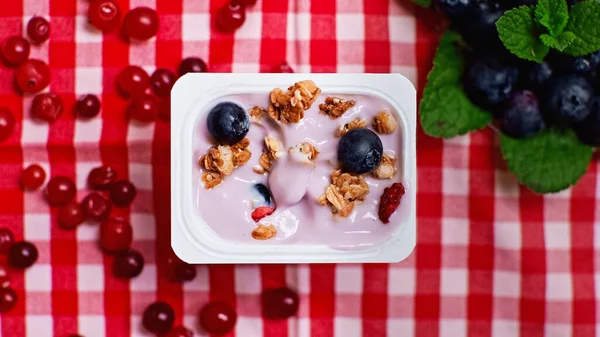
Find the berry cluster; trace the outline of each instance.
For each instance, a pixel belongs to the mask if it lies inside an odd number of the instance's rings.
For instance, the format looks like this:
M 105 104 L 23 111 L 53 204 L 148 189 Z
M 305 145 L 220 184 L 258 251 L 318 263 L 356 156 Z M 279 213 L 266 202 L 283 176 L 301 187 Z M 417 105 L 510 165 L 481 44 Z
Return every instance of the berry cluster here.
M 463 77 L 463 87 L 470 100 L 476 105 L 493 113 L 496 120 L 496 124 L 505 135 L 515 138 L 521 138 L 534 135 L 549 127 L 555 127 L 560 129 L 573 128 L 581 142 L 593 146 L 600 146 L 600 50 L 588 55 L 575 57 L 554 50 L 546 57 L 544 62 L 540 64 L 519 59 L 508 52 L 499 39 L 495 24 L 506 11 L 517 6 L 537 4 L 537 1 L 523 0 L 502 1 L 492 0 L 436 0 L 436 7 L 450 19 L 452 27 L 458 31 L 469 45 L 467 56 L 467 64 Z M 573 5 L 577 1 L 570 1 L 568 5 Z

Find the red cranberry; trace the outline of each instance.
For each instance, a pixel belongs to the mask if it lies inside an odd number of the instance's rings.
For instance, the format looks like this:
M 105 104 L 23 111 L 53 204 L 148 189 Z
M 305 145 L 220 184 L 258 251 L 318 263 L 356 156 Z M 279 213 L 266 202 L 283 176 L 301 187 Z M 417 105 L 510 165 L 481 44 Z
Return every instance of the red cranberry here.
M 116 277 L 121 278 L 129 279 L 133 278 L 137 276 L 142 272 L 144 265 L 144 258 L 138 251 L 131 249 L 121 252 L 116 255 L 113 262 L 113 273 Z
M 71 202 L 61 207 L 58 211 L 58 223 L 61 228 L 68 230 L 74 229 L 82 223 L 85 219 L 85 215 L 82 209 L 80 204 L 76 202 Z
M 4 313 L 11 310 L 11 309 L 15 307 L 17 300 L 17 295 L 15 291 L 11 288 L 7 287 L 5 288 L 1 288 L 0 291 L 0 313 Z
M 91 193 L 82 200 L 81 204 L 81 208 L 86 218 L 90 219 L 94 221 L 103 221 L 107 219 L 110 213 L 112 206 L 109 200 L 100 194 L 96 193 Z
M 133 98 L 128 108 L 128 116 L 132 119 L 144 123 L 149 123 L 154 121 L 158 118 L 159 112 L 160 104 L 157 98 L 151 95 L 145 94 Z
M 19 269 L 25 269 L 33 265 L 36 261 L 38 257 L 38 251 L 36 247 L 31 243 L 26 241 L 23 241 L 12 244 L 9 250 L 8 261 L 10 265 L 14 268 Z
M 196 73 L 207 72 L 207 66 L 205 62 L 201 59 L 196 57 L 188 57 L 183 60 L 180 64 L 179 69 L 179 75 L 182 76 L 188 73 Z
M 16 84 L 23 93 L 35 93 L 41 91 L 49 85 L 50 79 L 50 71 L 48 65 L 43 61 L 35 59 L 30 59 L 20 64 L 15 73 Z
M 6 228 L 0 228 L 0 254 L 4 254 L 8 253 L 11 246 L 14 242 L 14 235 L 12 231 L 10 229 Z
M 294 71 L 289 64 L 285 61 L 281 63 L 276 70 L 280 73 L 294 73 Z
M 30 39 L 33 44 L 40 44 L 44 42 L 49 38 L 50 32 L 50 24 L 45 18 L 37 16 L 33 16 L 29 21 L 27 27 L 27 33 Z
M 115 218 L 111 218 L 100 225 L 100 236 L 99 240 L 101 248 L 108 252 L 117 252 L 127 250 L 130 246 L 133 239 L 133 234 L 132 227 L 128 222 L 123 219 Z
M 229 33 L 233 32 L 241 27 L 245 21 L 246 17 L 245 10 L 244 6 L 231 4 L 224 7 L 217 13 L 217 17 L 216 22 L 219 29 L 224 32 Z
M 87 94 L 80 97 L 76 103 L 75 108 L 77 115 L 84 118 L 92 118 L 98 115 L 100 111 L 100 102 L 99 98 L 95 95 L 91 94 Z
M 144 93 L 144 91 L 148 88 L 150 80 L 149 76 L 144 69 L 138 66 L 130 65 L 123 69 L 117 78 L 117 83 L 120 90 L 125 94 L 129 96 L 132 96 Z
M 157 96 L 169 96 L 172 88 L 176 80 L 175 74 L 169 70 L 164 68 L 160 68 L 155 70 L 150 79 L 151 86 Z
M 188 264 L 184 262 L 178 262 L 174 267 L 174 273 L 175 279 L 179 282 L 186 282 L 194 280 L 197 274 L 197 271 L 195 265 Z
M 168 122 L 170 121 L 171 113 L 171 101 L 170 96 L 165 97 L 161 98 L 159 105 L 159 119 L 164 120 L 162 121 Z
M 272 319 L 286 319 L 296 314 L 299 304 L 299 298 L 297 293 L 286 287 L 270 289 L 264 289 L 261 297 L 262 301 L 262 306 L 265 317 Z
M 116 179 L 117 174 L 115 169 L 112 166 L 106 165 L 98 167 L 91 170 L 88 176 L 87 182 L 89 187 L 96 189 L 107 189 Z
M 4 265 L 0 265 L 0 288 L 6 288 L 10 287 L 11 282 L 10 277 L 9 271 L 8 270 Z
M 23 188 L 27 190 L 32 190 L 30 191 L 36 190 L 42 186 L 45 181 L 46 177 L 46 172 L 41 166 L 36 164 L 32 164 L 25 169 L 21 174 L 20 181 Z
M 7 140 L 12 134 L 16 121 L 14 116 L 8 108 L 0 106 L 0 142 Z
M 148 40 L 157 34 L 159 26 L 159 19 L 155 10 L 147 7 L 137 7 L 128 12 L 125 17 L 122 28 L 124 36 L 129 39 L 142 40 Z
M 101 31 L 106 32 L 110 31 L 117 27 L 120 21 L 121 15 L 121 11 L 118 3 L 114 0 L 92 0 L 89 5 L 88 10 L 88 18 L 91 24 L 95 27 Z
M 74 183 L 71 179 L 63 176 L 57 176 L 50 179 L 46 187 L 46 198 L 49 204 L 53 206 L 63 206 L 72 201 L 75 196 L 76 192 L 76 187 Z
M 177 326 L 170 330 L 164 337 L 192 337 L 194 336 L 192 331 L 188 329 L 183 326 Z
M 252 6 L 256 5 L 257 1 L 258 0 L 232 0 L 231 3 L 235 5 L 248 6 Z
M 169 331 L 172 327 L 175 319 L 175 315 L 174 311 L 170 305 L 164 302 L 158 301 L 149 305 L 145 310 L 143 314 L 143 318 L 142 322 L 145 329 L 152 333 L 159 334 L 163 334 Z
M 237 319 L 237 315 L 234 309 L 229 304 L 219 301 L 212 301 L 205 305 L 201 310 L 199 315 L 201 328 L 206 332 L 210 334 L 222 335 L 227 333 L 233 329 Z
M 45 121 L 51 123 L 57 120 L 63 110 L 63 106 L 62 101 L 57 95 L 50 93 L 44 93 L 36 96 L 32 102 L 31 111 L 33 118 Z
M 2 52 L 4 59 L 8 64 L 15 65 L 19 64 L 25 61 L 29 58 L 30 50 L 30 44 L 27 40 L 20 36 L 12 36 L 7 39 L 4 43 L 2 47 Z

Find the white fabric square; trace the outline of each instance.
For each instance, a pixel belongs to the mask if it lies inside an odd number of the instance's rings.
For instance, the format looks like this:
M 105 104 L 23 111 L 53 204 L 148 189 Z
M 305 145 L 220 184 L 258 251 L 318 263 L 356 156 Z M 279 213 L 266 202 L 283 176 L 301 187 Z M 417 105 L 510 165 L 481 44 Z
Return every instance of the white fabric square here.
M 497 270 L 493 272 L 493 294 L 498 297 L 519 298 L 521 290 L 521 277 L 520 273 L 515 272 L 503 271 L 499 271 Z
M 129 179 L 139 192 L 139 190 L 152 191 L 152 165 L 146 164 L 132 163 L 130 162 L 128 167 L 129 173 Z
M 448 337 L 465 336 L 469 335 L 467 333 L 466 320 L 458 319 L 441 319 L 439 324 L 440 330 L 439 337 Z
M 466 295 L 468 286 L 468 271 L 465 269 L 459 269 L 441 268 L 441 295 Z
M 414 294 L 416 287 L 415 282 L 416 273 L 415 269 L 411 268 L 390 267 L 388 273 L 388 295 L 409 295 Z
M 571 238 L 569 224 L 565 222 L 546 222 L 543 227 L 544 231 L 546 249 L 569 249 L 571 246 Z
M 98 144 L 101 138 L 102 130 L 102 122 L 101 115 L 94 118 L 86 120 L 75 120 L 74 139 L 74 143 L 83 143 L 85 142 Z
M 498 319 L 494 319 L 492 322 L 492 337 L 500 337 L 515 336 L 519 336 L 519 323 L 516 321 L 511 321 Z
M 29 268 L 25 274 L 25 287 L 27 291 L 52 292 L 52 270 L 51 265 L 45 264 L 35 264 Z
M 263 321 L 261 317 L 238 316 L 235 327 L 235 336 L 261 336 L 263 333 Z
M 22 137 L 21 139 L 23 144 L 46 144 L 48 140 L 48 134 L 49 130 L 48 123 L 43 123 L 33 120 L 29 118 L 29 108 L 27 105 L 25 109 L 26 112 L 25 117 L 22 122 Z
M 546 300 L 571 300 L 573 297 L 573 289 L 572 278 L 569 273 L 546 273 Z
M 78 317 L 78 325 L 79 333 L 85 336 L 94 337 L 105 337 L 105 330 L 104 328 L 106 323 L 104 315 L 81 315 L 81 313 Z M 52 331 L 51 327 L 49 331 Z M 135 328 L 139 329 L 138 327 Z
M 154 240 L 156 236 L 156 225 L 154 216 L 152 214 L 144 213 L 130 213 L 130 224 L 132 225 L 133 233 L 133 239 L 136 241 L 150 240 Z
M 244 23 L 235 33 L 235 39 L 252 40 L 260 40 L 262 36 L 262 13 L 255 11 L 246 11 L 246 19 Z
M 154 123 L 142 124 L 134 121 L 129 124 L 127 136 L 127 142 L 136 141 L 144 141 L 151 145 L 154 135 L 154 130 L 155 128 Z
M 363 272 L 362 268 L 358 265 L 338 265 L 335 269 L 335 289 L 336 293 L 361 294 L 363 290 Z
M 182 14 L 182 37 L 184 41 L 208 41 L 210 38 L 211 27 L 210 26 L 210 15 L 207 13 L 197 13 L 189 14 Z
M 27 328 L 25 329 L 27 337 L 51 337 L 53 334 L 53 317 L 50 315 L 25 315 L 25 324 Z
M 467 219 L 449 218 L 443 217 L 441 222 L 442 226 L 442 243 L 445 245 L 468 245 L 469 241 L 469 224 Z
M 469 196 L 469 171 L 466 169 L 444 168 L 442 170 L 443 177 L 442 175 L 443 182 L 442 191 L 444 195 Z
M 75 67 L 75 91 L 77 95 L 87 94 L 90 93 L 94 94 L 98 94 L 102 93 L 102 88 L 103 72 L 101 67 Z
M 235 267 L 235 287 L 236 293 L 241 294 L 260 294 L 262 289 L 260 267 L 257 265 L 240 265 Z
M 100 292 L 104 292 L 104 266 L 100 264 L 78 264 L 77 267 L 77 275 L 78 291 L 83 292 L 89 291 Z
M 494 244 L 496 248 L 520 249 L 522 242 L 520 223 L 516 222 L 503 222 L 497 221 L 494 225 Z
M 414 43 L 416 40 L 416 20 L 414 16 L 389 16 L 389 37 L 390 43 L 396 42 L 407 43 Z
M 81 43 L 102 43 L 103 35 L 101 32 L 90 24 L 87 15 L 77 15 L 75 18 L 75 38 L 76 42 Z
M 363 337 L 362 330 L 362 319 L 358 318 L 334 317 L 334 337 Z
M 157 270 L 155 264 L 150 264 L 146 263 L 140 275 L 134 278 L 130 282 L 130 287 L 132 291 L 157 291 Z
M 364 41 L 365 37 L 365 20 L 363 14 L 359 14 L 337 13 L 335 17 L 336 19 L 336 36 L 337 40 Z
M 26 213 L 24 216 L 24 234 L 25 240 L 32 241 L 49 241 L 51 236 L 50 233 L 51 232 L 50 227 L 50 214 L 46 213 L 42 214 L 30 214 Z
M 387 332 L 397 332 L 401 336 L 415 336 L 415 321 L 412 319 L 407 319 L 389 318 L 387 321 Z

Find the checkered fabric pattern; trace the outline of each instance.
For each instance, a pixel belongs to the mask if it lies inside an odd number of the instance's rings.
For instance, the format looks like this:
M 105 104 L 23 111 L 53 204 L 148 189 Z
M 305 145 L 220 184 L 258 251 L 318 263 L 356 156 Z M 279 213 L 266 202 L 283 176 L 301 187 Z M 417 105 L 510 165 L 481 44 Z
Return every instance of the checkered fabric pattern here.
M 28 113 L 31 98 L 14 94 L 13 70 L 0 65 L 0 104 L 10 107 L 19 122 L 12 138 L 0 145 L 0 224 L 13 230 L 17 238 L 33 241 L 41 252 L 38 263 L 24 273 L 14 272 L 11 279 L 19 298 L 17 307 L 0 317 L 1 336 L 64 336 L 77 332 L 87 337 L 147 336 L 140 324 L 141 313 L 152 300 L 168 301 L 176 311 L 176 324 L 182 323 L 198 332 L 197 311 L 210 299 L 223 299 L 236 307 L 239 317 L 233 336 L 347 337 L 408 336 L 552 336 L 596 336 L 600 314 L 596 294 L 600 268 L 600 186 L 597 163 L 573 190 L 551 196 L 537 196 L 518 186 L 503 164 L 491 129 L 447 141 L 426 137 L 420 130 L 418 142 L 418 246 L 409 259 L 399 264 L 198 266 L 198 278 L 183 285 L 166 281 L 164 258 L 170 254 L 169 165 L 169 125 L 161 121 L 145 127 L 128 124 L 123 111 L 128 103 L 115 93 L 115 76 L 126 64 L 138 64 L 150 72 L 156 67 L 175 68 L 183 56 L 201 56 L 214 72 L 267 72 L 284 59 L 301 72 L 402 72 L 422 89 L 437 42 L 437 17 L 405 0 L 262 0 L 249 11 L 245 26 L 234 35 L 223 35 L 211 29 L 214 14 L 227 0 L 118 0 L 124 9 L 144 5 L 157 9 L 162 24 L 156 40 L 130 45 L 119 40 L 115 34 L 101 35 L 86 25 L 86 0 L 2 0 L 0 6 L 0 38 L 23 33 L 26 22 L 34 14 L 51 18 L 52 30 L 50 42 L 32 49 L 32 57 L 48 61 L 52 70 L 51 91 L 60 95 L 67 108 L 59 120 L 50 126 L 33 122 Z M 56 211 L 45 204 L 39 193 L 22 193 L 17 184 L 22 168 L 33 162 L 42 164 L 51 175 L 68 175 L 77 181 L 79 199 L 86 193 L 85 180 L 90 169 L 102 163 L 115 166 L 122 177 L 129 177 L 138 188 L 138 197 L 130 208 L 113 212 L 129 218 L 134 228 L 134 247 L 142 252 L 147 262 L 142 274 L 130 282 L 117 281 L 111 274 L 111 257 L 102 255 L 97 246 L 97 226 L 88 224 L 71 233 L 56 226 Z M 259 297 L 262 288 L 287 285 L 299 292 L 301 300 L 298 318 L 274 322 L 261 319 Z M 101 117 L 86 122 L 74 119 L 70 109 L 78 96 L 85 93 L 101 94 L 103 106 Z

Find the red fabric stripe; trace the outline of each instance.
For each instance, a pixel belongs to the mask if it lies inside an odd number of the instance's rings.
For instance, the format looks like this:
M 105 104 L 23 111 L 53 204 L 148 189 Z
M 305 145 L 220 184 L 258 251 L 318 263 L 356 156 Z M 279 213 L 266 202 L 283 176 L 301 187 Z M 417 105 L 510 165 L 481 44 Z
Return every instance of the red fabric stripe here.
M 287 286 L 286 277 L 286 265 L 261 265 L 260 267 L 262 284 L 262 289 L 285 287 Z M 288 320 L 263 320 L 263 336 L 284 337 L 288 336 Z
M 333 319 L 335 316 L 335 265 L 328 264 L 310 265 L 310 292 L 309 296 L 310 302 L 309 306 L 310 314 L 310 327 L 311 337 L 329 337 L 334 335 L 334 324 Z
M 319 73 L 336 72 L 337 66 L 336 18 L 335 17 L 336 9 L 336 1 L 331 1 L 311 0 L 311 7 L 310 11 L 311 19 L 310 62 L 312 72 Z
M 388 317 L 388 298 L 387 294 L 388 286 L 388 274 L 389 264 L 363 264 L 363 283 L 362 306 L 362 334 L 365 336 L 384 336 L 388 335 L 386 318 Z
M 230 2 L 227 0 L 212 0 L 210 3 L 211 23 L 211 27 L 208 64 L 210 72 L 232 72 L 233 53 L 234 41 L 233 34 L 229 33 L 222 33 L 216 29 L 216 19 L 218 11 Z
M 573 336 L 581 336 L 594 335 L 596 320 L 596 299 L 594 257 L 595 253 L 594 240 L 594 223 L 595 217 L 594 210 L 598 205 L 595 198 L 597 165 L 592 165 L 591 173 L 583 177 L 581 182 L 573 188 L 570 203 L 571 237 L 571 266 L 573 289 L 572 316 Z
M 545 301 L 546 289 L 545 277 L 546 269 L 546 253 L 544 247 L 544 231 L 543 227 L 544 211 L 543 197 L 535 194 L 523 187 L 520 188 L 520 212 L 522 225 L 521 280 L 520 319 L 522 323 L 520 327 L 521 335 L 528 336 L 543 336 L 544 332 L 545 310 L 546 305 Z
M 59 95 L 65 108 L 59 119 L 49 126 L 48 143 L 48 157 L 51 169 L 51 176 L 63 175 L 76 180 L 75 154 L 73 141 L 75 123 L 71 108 L 75 100 L 75 58 L 74 45 L 70 42 L 62 42 L 74 40 L 76 1 L 71 0 L 59 2 L 49 2 L 49 6 L 51 19 L 50 23 L 53 27 L 49 41 L 49 64 L 51 65 L 52 79 L 49 90 Z M 76 333 L 78 329 L 77 320 L 78 308 L 77 283 L 77 254 L 76 231 L 64 231 L 56 226 L 56 219 L 57 209 L 53 208 L 51 215 L 51 236 L 52 240 L 50 246 L 52 270 L 52 288 L 51 297 L 54 335 L 60 335 L 66 332 Z
M 417 164 L 419 168 L 424 167 L 429 168 L 425 177 L 417 169 L 419 190 L 425 184 L 429 185 L 425 191 L 435 191 L 435 193 L 418 191 L 417 216 L 417 245 L 415 249 L 416 273 L 416 290 L 414 301 L 415 335 L 431 337 L 439 335 L 440 298 L 439 298 L 441 255 L 440 223 L 442 208 L 442 199 L 441 190 L 442 174 L 440 168 L 442 164 L 442 140 L 426 136 L 419 125 L 417 132 L 417 143 L 421 149 L 417 152 Z M 435 38 L 436 34 L 430 25 L 424 24 L 434 17 L 429 10 L 417 8 L 415 11 L 417 18 L 416 54 L 418 73 L 418 81 L 417 92 L 419 100 L 431 65 L 435 47 L 431 42 Z M 435 228 L 425 228 L 434 224 Z M 428 219 L 428 221 L 419 221 L 419 219 Z
M 363 6 L 365 17 L 365 38 L 364 55 L 365 73 L 388 73 L 391 69 L 391 61 L 390 54 L 391 52 L 389 38 L 389 4 L 384 1 L 363 0 Z
M 490 129 L 485 129 L 470 137 L 478 139 L 471 141 L 469 156 L 469 196 L 468 200 L 469 218 L 469 242 L 468 265 L 469 273 L 468 284 L 469 294 L 467 302 L 468 334 L 474 336 L 491 336 L 492 330 L 491 324 L 493 303 L 494 233 L 494 164 L 495 154 L 493 150 L 494 146 L 494 132 Z
M 104 34 L 102 46 L 103 90 L 101 99 L 102 107 L 102 129 L 100 143 L 100 155 L 102 164 L 115 166 L 119 178 L 128 178 L 128 148 L 121 145 L 127 143 L 128 120 L 125 115 L 127 101 L 118 95 L 116 91 L 116 78 L 118 74 L 129 62 L 129 45 L 119 37 L 118 32 L 109 34 Z M 130 321 L 131 311 L 131 295 L 128 281 L 114 278 L 112 269 L 113 257 L 104 254 L 103 259 L 105 280 L 104 281 L 104 312 L 106 324 L 105 331 L 105 336 L 120 336 L 131 331 Z M 122 216 L 129 220 L 129 210 L 125 209 L 114 208 L 112 212 L 116 216 Z M 120 1 L 121 8 L 126 12 L 129 7 L 129 1 Z
M 260 72 L 273 72 L 279 64 L 287 59 L 286 53 L 287 37 L 287 21 L 288 3 L 287 1 L 264 1 L 262 4 L 262 33 L 263 37 L 260 43 Z
M 13 231 L 16 240 L 23 240 L 24 195 L 18 184 L 18 179 L 23 167 L 23 149 L 20 143 L 22 133 L 23 105 L 23 100 L 21 96 L 17 95 L 11 90 L 3 90 L 7 87 L 13 88 L 9 85 L 3 86 L 0 95 L 0 105 L 9 108 L 17 121 L 12 137 L 0 143 L 0 169 L 1 173 L 0 193 L 2 200 L 0 207 L 0 221 L 1 227 L 8 228 Z M 26 331 L 25 327 L 26 301 L 23 272 L 17 271 L 11 271 L 11 286 L 16 291 L 18 299 L 16 306 L 9 312 L 3 313 L 0 322 L 0 336 L 25 336 Z M 3 4 L 0 13 L 0 41 L 4 41 L 8 37 L 14 35 L 22 35 L 20 20 L 23 14 L 23 0 L 15 0 Z M 0 66 L 0 75 L 10 83 L 14 77 L 13 72 Z
M 234 308 L 236 308 L 235 279 L 235 265 L 211 265 L 208 267 L 209 273 L 210 299 L 212 301 L 216 300 L 225 302 L 229 304 Z M 236 336 L 234 329 L 233 331 L 223 336 L 232 337 Z

